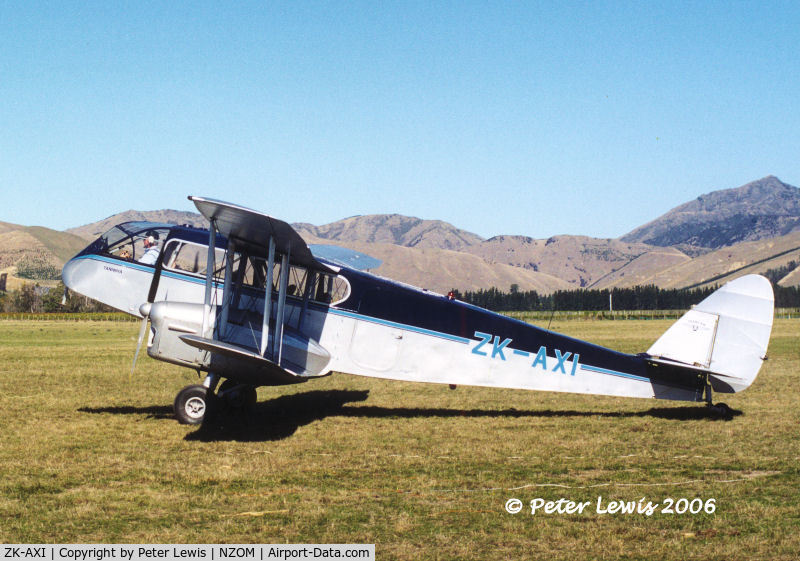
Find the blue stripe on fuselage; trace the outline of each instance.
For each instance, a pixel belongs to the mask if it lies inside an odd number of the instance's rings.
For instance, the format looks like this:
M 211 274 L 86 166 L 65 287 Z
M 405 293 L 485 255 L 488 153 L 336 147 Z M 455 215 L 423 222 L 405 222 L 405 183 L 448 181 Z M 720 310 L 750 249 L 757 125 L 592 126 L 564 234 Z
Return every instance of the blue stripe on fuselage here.
M 468 344 L 475 341 L 466 338 L 409 325 L 386 320 L 336 308 L 330 308 L 329 313 L 350 318 L 369 322 L 427 335 L 452 341 L 464 344 Z
M 583 364 L 579 365 L 583 371 L 584 370 L 591 372 L 609 375 L 627 378 L 636 380 L 641 381 L 650 382 L 651 379 L 644 377 L 612 370 L 594 366 Z

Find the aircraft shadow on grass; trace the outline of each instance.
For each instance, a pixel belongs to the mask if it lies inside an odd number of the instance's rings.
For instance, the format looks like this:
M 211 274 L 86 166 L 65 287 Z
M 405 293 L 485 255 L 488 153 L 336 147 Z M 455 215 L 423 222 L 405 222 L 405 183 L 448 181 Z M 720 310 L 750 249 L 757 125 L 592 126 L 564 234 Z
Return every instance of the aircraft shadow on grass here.
M 475 409 L 355 406 L 348 405 L 365 401 L 369 396 L 369 390 L 313 390 L 284 396 L 258 403 L 247 412 L 222 410 L 202 424 L 196 431 L 187 435 L 186 440 L 209 441 L 273 441 L 288 438 L 300 427 L 328 417 L 373 418 L 493 418 L 609 417 L 620 418 L 651 417 L 672 420 L 729 420 L 743 413 L 733 409 L 728 417 L 719 417 L 703 407 L 663 407 L 634 412 L 616 411 L 607 412 L 562 410 Z M 157 419 L 172 419 L 174 415 L 171 406 L 150 406 L 146 407 L 118 406 L 97 408 L 79 408 L 81 412 L 101 414 L 144 415 Z
M 118 406 L 96 407 L 82 407 L 77 410 L 82 413 L 105 414 L 132 415 L 144 415 L 148 418 L 159 419 L 174 419 L 174 415 L 173 408 L 169 406 L 155 405 L 142 407 L 132 406 Z

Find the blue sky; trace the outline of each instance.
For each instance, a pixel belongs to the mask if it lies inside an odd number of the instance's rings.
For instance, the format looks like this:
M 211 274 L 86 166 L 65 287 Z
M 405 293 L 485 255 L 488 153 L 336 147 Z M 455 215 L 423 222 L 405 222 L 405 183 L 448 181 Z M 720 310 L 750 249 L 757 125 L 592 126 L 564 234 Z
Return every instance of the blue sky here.
M 567 233 L 614 238 L 686 201 L 713 190 L 735 187 L 770 174 L 800 186 L 800 5 L 796 2 L 279 2 L 0 2 L 0 221 L 62 229 L 98 220 L 123 210 L 192 209 L 188 194 L 214 197 L 249 206 L 286 220 L 322 224 L 356 214 L 397 213 L 444 220 L 484 236 L 518 234 L 541 237 Z

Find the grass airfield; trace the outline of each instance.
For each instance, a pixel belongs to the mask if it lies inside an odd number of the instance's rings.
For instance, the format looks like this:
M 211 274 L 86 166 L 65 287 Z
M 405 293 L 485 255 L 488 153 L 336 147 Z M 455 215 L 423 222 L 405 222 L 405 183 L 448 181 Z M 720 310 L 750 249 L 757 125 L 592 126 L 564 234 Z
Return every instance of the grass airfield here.
M 796 559 L 800 549 L 799 398 L 800 320 L 775 320 L 768 359 L 754 385 L 742 394 L 719 397 L 735 410 L 732 420 L 713 419 L 700 404 L 490 389 L 402 383 L 339 375 L 287 388 L 259 388 L 259 404 L 248 416 L 222 415 L 213 426 L 181 426 L 172 417 L 172 402 L 178 389 L 197 380 L 193 372 L 143 357 L 129 377 L 138 323 L 0 320 L 0 541 L 7 543 L 89 542 L 136 543 L 375 543 L 377 559 L 579 559 Z M 551 329 L 627 352 L 645 351 L 671 321 L 554 321 Z M 714 499 L 715 512 L 633 514 L 596 512 L 597 501 L 640 501 L 664 504 L 666 499 Z M 530 500 L 590 502 L 584 513 L 530 514 Z M 525 504 L 519 514 L 508 514 L 503 506 L 513 497 Z

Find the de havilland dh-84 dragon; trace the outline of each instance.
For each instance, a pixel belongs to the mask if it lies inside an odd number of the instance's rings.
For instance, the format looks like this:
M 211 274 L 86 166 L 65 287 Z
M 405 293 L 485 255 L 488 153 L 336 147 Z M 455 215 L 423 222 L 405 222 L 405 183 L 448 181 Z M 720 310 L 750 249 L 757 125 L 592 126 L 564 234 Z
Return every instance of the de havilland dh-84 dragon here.
M 109 230 L 66 264 L 62 275 L 66 288 L 143 319 L 134 364 L 149 320 L 148 356 L 206 373 L 203 383 L 184 387 L 174 399 L 175 414 L 182 423 L 199 424 L 218 399 L 239 407 L 256 402 L 256 387 L 301 383 L 336 372 L 406 381 L 704 402 L 723 415 L 729 411 L 724 404 L 712 404 L 712 393 L 736 393 L 751 385 L 765 359 L 773 320 L 773 294 L 770 282 L 762 276 L 748 275 L 727 283 L 681 317 L 644 354 L 625 354 L 553 332 L 444 296 L 368 273 L 382 262 L 358 252 L 334 246 L 308 245 L 288 223 L 250 209 L 209 198 L 189 197 L 209 223 L 208 230 L 148 222 L 126 222 Z

